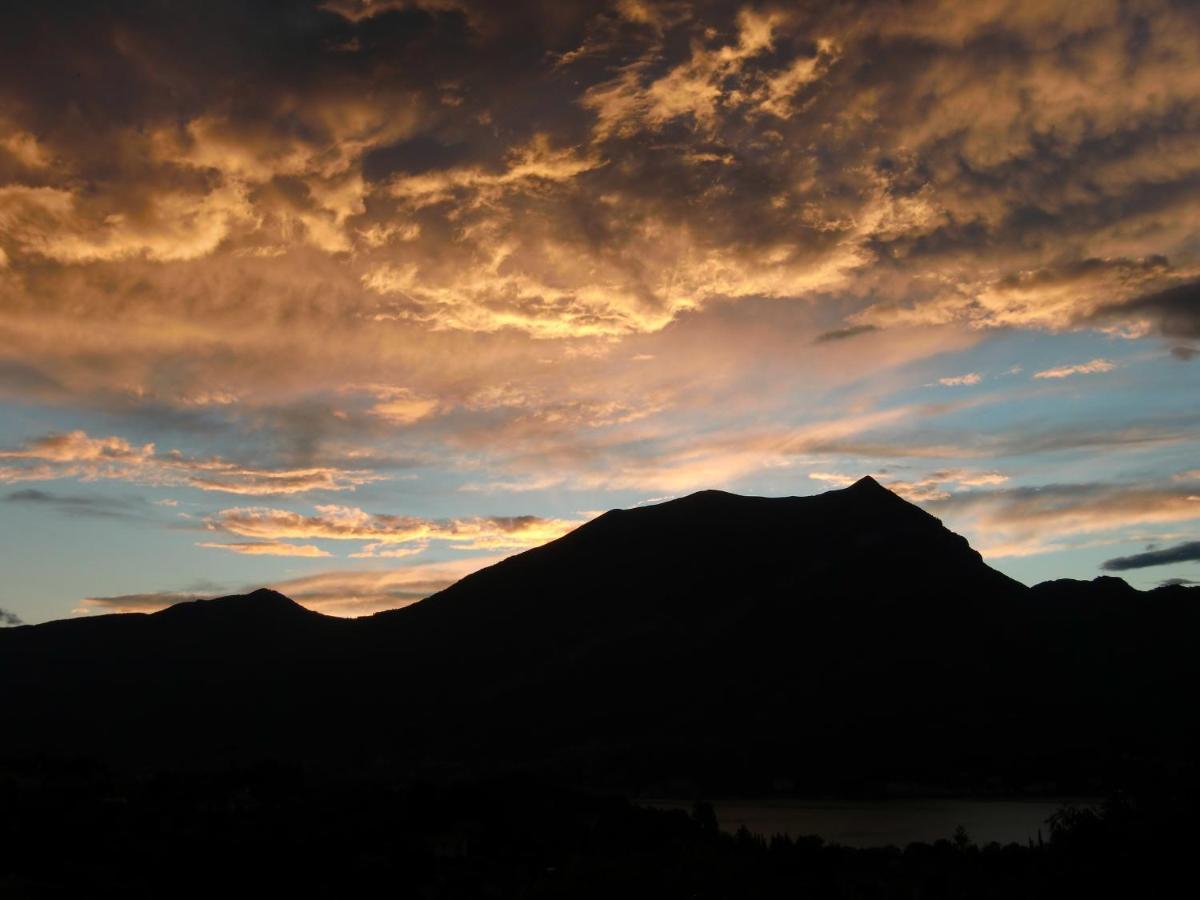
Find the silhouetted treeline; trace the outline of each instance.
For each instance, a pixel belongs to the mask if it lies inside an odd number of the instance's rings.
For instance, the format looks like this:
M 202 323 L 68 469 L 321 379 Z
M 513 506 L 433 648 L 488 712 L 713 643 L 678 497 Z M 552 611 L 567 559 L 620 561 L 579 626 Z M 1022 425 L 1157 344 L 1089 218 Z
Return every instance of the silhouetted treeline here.
M 538 898 L 971 898 L 1156 897 L 1194 854 L 1194 792 L 1114 798 L 1099 810 L 1063 810 L 1047 823 L 1044 843 L 976 846 L 965 833 L 905 848 L 854 849 L 826 844 L 818 837 L 791 838 L 721 833 L 710 806 L 698 804 L 692 813 L 643 808 L 626 800 L 519 782 L 399 788 L 374 781 L 323 778 L 291 767 L 264 766 L 206 775 L 170 774 L 123 783 L 92 764 L 36 763 L 6 766 L 0 773 L 0 898 L 163 898 L 242 895 L 323 897 Z

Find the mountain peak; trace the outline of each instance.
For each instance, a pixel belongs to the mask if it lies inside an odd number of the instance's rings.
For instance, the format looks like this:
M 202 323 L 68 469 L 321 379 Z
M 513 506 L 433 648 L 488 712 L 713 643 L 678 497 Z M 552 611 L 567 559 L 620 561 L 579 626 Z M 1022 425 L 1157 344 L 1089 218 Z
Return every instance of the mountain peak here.
M 176 604 L 161 611 L 157 615 L 175 617 L 193 617 L 265 620 L 306 617 L 317 615 L 279 592 L 264 587 L 245 594 L 202 599 Z
M 847 490 L 852 490 L 865 493 L 869 491 L 874 491 L 889 494 L 894 493 L 886 488 L 870 475 L 865 475 L 852 484 L 848 486 Z
M 852 498 L 858 503 L 865 503 L 875 506 L 899 509 L 906 508 L 919 511 L 928 517 L 929 514 L 871 476 L 866 475 L 846 487 L 839 490 L 827 492 L 831 495 L 841 495 L 848 499 Z

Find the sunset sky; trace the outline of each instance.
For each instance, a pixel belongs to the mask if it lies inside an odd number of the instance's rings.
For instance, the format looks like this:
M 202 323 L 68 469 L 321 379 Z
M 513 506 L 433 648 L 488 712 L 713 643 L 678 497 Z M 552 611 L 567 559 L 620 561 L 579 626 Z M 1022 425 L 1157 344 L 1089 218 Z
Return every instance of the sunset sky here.
M 1200 577 L 1200 5 L 1166 0 L 772 3 L 391 0 L 139 2 L 6 3 L 0 32 L 0 620 L 35 622 L 273 585 L 315 609 L 351 616 L 408 603 L 484 564 L 559 535 L 598 513 L 714 488 L 761 495 L 811 495 L 871 474 L 969 538 L 989 563 L 1023 582 L 1114 574 L 1141 588 Z

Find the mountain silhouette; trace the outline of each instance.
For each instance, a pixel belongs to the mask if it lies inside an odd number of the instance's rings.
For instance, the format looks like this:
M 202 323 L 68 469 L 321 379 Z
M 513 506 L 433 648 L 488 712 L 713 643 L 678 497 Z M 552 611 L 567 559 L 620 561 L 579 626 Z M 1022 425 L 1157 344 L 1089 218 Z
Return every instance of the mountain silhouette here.
M 352 621 L 319 615 L 272 591 L 183 603 L 154 614 L 107 615 L 0 631 L 0 669 L 14 752 L 103 756 L 134 767 L 283 757 L 332 766 L 383 766 L 400 773 L 533 771 L 575 781 L 641 786 L 678 783 L 751 788 L 775 782 L 839 792 L 906 783 L 953 789 L 1039 785 L 1083 789 L 1113 784 L 1131 767 L 1177 766 L 1196 746 L 1196 718 L 1189 700 L 1200 670 L 1192 649 L 1199 622 L 1195 588 L 1137 592 L 1119 579 L 1049 582 L 1031 589 L 988 567 L 964 538 L 870 478 L 814 497 L 760 498 L 709 490 L 657 505 L 606 513 L 554 542 L 505 559 L 412 606 Z

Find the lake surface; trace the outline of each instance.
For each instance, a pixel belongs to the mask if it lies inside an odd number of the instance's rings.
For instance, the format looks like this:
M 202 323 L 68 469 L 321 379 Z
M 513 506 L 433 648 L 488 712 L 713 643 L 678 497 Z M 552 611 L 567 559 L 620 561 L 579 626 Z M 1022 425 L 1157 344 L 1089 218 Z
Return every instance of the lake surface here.
M 1078 807 L 1097 806 L 1097 800 L 1087 798 L 1038 799 L 1034 800 L 938 798 L 879 801 L 811 801 L 787 799 L 763 801 L 713 801 L 713 807 L 722 830 L 735 833 L 741 826 L 764 837 L 782 833 L 791 836 L 818 835 L 827 841 L 853 847 L 898 846 L 951 838 L 960 825 L 975 844 L 1037 841 L 1039 828 L 1044 838 L 1050 837 L 1046 820 L 1066 803 Z M 681 803 L 657 802 L 648 804 L 662 808 L 688 808 Z

